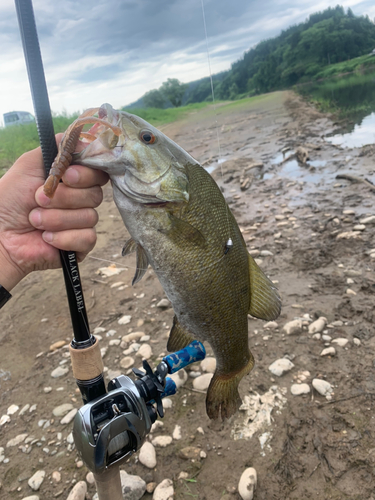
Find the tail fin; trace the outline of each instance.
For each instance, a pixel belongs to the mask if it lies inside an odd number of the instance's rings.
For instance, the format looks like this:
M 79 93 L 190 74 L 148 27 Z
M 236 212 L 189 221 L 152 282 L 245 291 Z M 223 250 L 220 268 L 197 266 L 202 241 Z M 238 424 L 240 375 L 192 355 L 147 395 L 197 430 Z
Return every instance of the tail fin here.
M 242 402 L 238 390 L 239 383 L 244 376 L 250 372 L 253 367 L 254 363 L 253 357 L 250 352 L 250 358 L 248 364 L 241 370 L 234 374 L 219 375 L 216 370 L 209 386 L 206 399 L 206 411 L 210 419 L 218 419 L 219 417 L 223 420 L 232 416 L 239 408 Z

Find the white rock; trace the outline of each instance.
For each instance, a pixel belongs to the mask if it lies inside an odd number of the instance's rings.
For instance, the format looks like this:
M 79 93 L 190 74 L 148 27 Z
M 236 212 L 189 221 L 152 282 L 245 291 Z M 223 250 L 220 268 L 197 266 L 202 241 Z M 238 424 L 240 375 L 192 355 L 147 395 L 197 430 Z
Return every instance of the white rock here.
M 273 256 L 274 254 L 270 251 L 266 250 L 262 250 L 260 253 L 260 254 L 262 257 L 269 256 Z
M 334 347 L 329 347 L 327 348 L 322 350 L 320 356 L 334 356 L 336 355 L 336 351 Z
M 349 288 L 346 290 L 346 294 L 349 295 L 356 296 L 357 294 L 355 291 Z
M 155 437 L 152 441 L 152 444 L 156 447 L 161 447 L 163 448 L 171 444 L 173 440 L 171 436 L 165 436 L 161 435 L 163 436 L 159 436 Z
M 291 370 L 294 366 L 294 365 L 289 359 L 285 358 L 282 358 L 277 360 L 270 365 L 268 369 L 274 375 L 279 377 Z
M 145 466 L 151 469 L 153 469 L 157 464 L 156 456 L 156 452 L 154 447 L 152 443 L 148 442 L 145 442 L 141 448 L 140 450 L 139 457 L 139 461 Z
M 278 327 L 278 323 L 274 321 L 270 321 L 268 322 L 263 325 L 263 329 L 277 329 Z
M 375 224 L 375 215 L 371 215 L 373 216 L 366 217 L 360 220 L 360 224 Z
M 282 330 L 282 332 L 288 335 L 298 334 L 302 332 L 303 328 L 303 324 L 301 319 L 297 319 L 289 322 L 285 324 Z
M 38 470 L 33 476 L 29 478 L 28 483 L 29 487 L 35 491 L 37 491 L 40 487 L 44 480 L 46 474 L 45 471 L 41 470 Z
M 180 440 L 182 436 L 181 431 L 181 426 L 177 425 L 176 425 L 173 431 L 172 436 L 174 440 Z
M 168 376 L 175 382 L 177 389 L 178 389 L 184 385 L 188 379 L 188 375 L 185 369 L 181 369 L 176 372 Z
M 153 500 L 168 500 L 174 496 L 174 492 L 173 483 L 171 479 L 164 479 L 155 489 L 153 495 Z
M 308 384 L 304 383 L 305 384 L 294 384 L 292 385 L 290 390 L 292 395 L 299 396 L 297 395 L 307 394 L 310 392 L 310 388 Z
M 140 332 L 132 332 L 122 337 L 122 341 L 126 343 L 130 342 L 134 340 L 137 340 L 141 338 L 145 335 L 144 332 Z
M 74 442 L 74 440 L 72 432 L 67 436 L 67 438 L 66 439 L 68 444 L 73 444 Z
M 48 393 L 52 392 L 52 387 L 48 386 L 43 388 L 44 393 L 48 394 Z
M 68 414 L 64 416 L 62 420 L 61 419 L 60 424 L 65 425 L 71 423 L 74 418 L 78 410 L 75 408 L 73 408 Z
M 322 335 L 322 340 L 326 342 L 330 342 L 332 339 L 332 337 L 326 334 Z
M 123 497 L 124 499 L 135 500 L 140 500 L 143 496 L 146 490 L 146 483 L 141 477 L 134 475 L 127 474 L 125 471 L 121 470 L 120 472 Z
M 16 446 L 24 441 L 28 435 L 27 433 L 22 433 L 24 434 L 20 434 L 15 437 L 7 442 L 6 447 L 12 447 Z
M 134 365 L 134 360 L 132 357 L 128 356 L 127 356 L 123 358 L 122 358 L 120 362 L 120 366 L 124 369 L 128 369 L 132 366 Z
M 68 367 L 64 367 L 60 366 L 51 372 L 51 377 L 53 378 L 57 378 L 61 377 L 65 375 L 69 372 L 69 368 Z
M 337 321 L 334 321 L 331 323 L 333 327 L 342 327 L 344 325 L 343 321 L 339 320 L 335 320 Z M 353 279 L 352 282 L 353 284 Z
M 345 347 L 347 345 L 348 341 L 348 339 L 342 338 L 339 338 L 332 340 L 332 344 L 333 343 L 341 347 Z
M 198 377 L 193 380 L 193 387 L 198 390 L 205 391 L 208 389 L 210 383 L 213 376 L 213 374 L 212 373 L 208 373 Z
M 11 421 L 10 416 L 6 415 L 2 415 L 0 419 L 0 426 L 1 426 Z
M 129 315 L 125 315 L 123 316 L 118 320 L 118 324 L 123 325 L 129 324 L 131 320 L 131 316 Z
M 95 481 L 93 473 L 91 471 L 87 473 L 86 478 L 86 482 L 91 485 L 95 484 Z
M 57 406 L 59 407 L 54 408 L 52 412 L 54 416 L 58 417 L 63 416 L 73 409 L 73 405 L 70 403 L 66 403 L 64 404 Z
M 93 335 L 97 335 L 98 334 L 103 333 L 107 330 L 105 328 L 101 327 L 97 327 L 93 330 L 92 334 L 93 332 Z
M 120 339 L 111 339 L 109 342 L 109 346 L 116 346 L 120 345 L 121 341 Z
M 30 408 L 30 404 L 26 404 L 21 410 L 19 413 L 19 415 L 21 415 L 25 414 L 28 409 Z
M 310 334 L 321 333 L 323 330 L 326 324 L 327 320 L 325 317 L 319 317 L 319 318 L 308 326 L 308 331 Z
M 61 473 L 58 471 L 54 471 L 52 474 L 52 480 L 57 483 L 59 483 L 61 480 Z
M 257 485 L 257 471 L 253 468 L 247 468 L 242 474 L 238 486 L 238 491 L 240 496 L 242 500 L 252 500 L 254 495 L 255 490 Z
M 161 299 L 156 305 L 156 307 L 163 309 L 169 308 L 171 304 L 169 300 L 165 298 L 163 299 Z
M 166 397 L 162 399 L 163 408 L 165 409 L 169 409 L 172 408 L 173 404 L 172 399 Z M 162 423 L 161 421 L 160 423 Z
M 150 345 L 148 344 L 142 344 L 138 351 L 137 350 L 136 356 L 140 356 L 142 359 L 146 359 L 146 360 L 150 359 L 153 353 L 152 354 L 152 349 Z
M 361 345 L 361 340 L 358 338 L 354 337 L 353 340 L 354 345 L 359 346 Z
M 312 384 L 315 390 L 320 394 L 324 396 L 329 396 L 333 392 L 333 388 L 330 383 L 324 380 L 320 379 L 313 379 Z
M 216 359 L 213 357 L 207 357 L 201 361 L 200 366 L 200 367 L 202 371 L 210 373 L 214 373 L 216 368 Z
M 8 415 L 12 415 L 16 413 L 19 409 L 19 406 L 18 406 L 14 404 L 12 405 L 7 409 L 7 413 Z
M 70 492 L 67 498 L 67 500 L 85 500 L 86 495 L 87 491 L 87 485 L 85 481 L 78 481 Z
M 39 496 L 35 495 L 32 495 L 30 496 L 25 497 L 21 500 L 39 500 Z
M 199 456 L 200 454 L 200 458 L 203 458 L 201 459 L 207 458 L 207 454 L 202 450 L 201 449 Z
M 355 231 L 364 231 L 366 228 L 367 227 L 363 224 L 358 224 L 354 226 L 353 229 Z

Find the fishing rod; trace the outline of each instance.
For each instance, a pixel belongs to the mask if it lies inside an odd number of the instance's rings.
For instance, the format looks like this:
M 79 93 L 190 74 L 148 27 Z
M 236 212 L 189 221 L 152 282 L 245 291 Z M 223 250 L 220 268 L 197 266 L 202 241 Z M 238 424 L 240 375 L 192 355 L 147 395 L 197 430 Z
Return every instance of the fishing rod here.
M 76 256 L 74 252 L 60 251 L 62 265 L 74 335 L 70 348 L 73 373 L 81 393 L 84 405 L 77 413 L 74 420 L 73 431 L 74 441 L 78 452 L 86 465 L 94 474 L 99 500 L 123 500 L 123 495 L 119 465 L 142 446 L 156 419 L 164 416 L 162 397 L 176 393 L 176 386 L 173 380 L 167 376 L 194 362 L 204 359 L 206 353 L 203 345 L 199 342 L 195 341 L 182 350 L 164 357 L 154 372 L 146 360 L 143 364 L 144 371 L 133 369 L 136 381 L 122 375 L 111 380 L 107 391 L 104 384 L 103 365 L 98 342 L 90 332 Z M 57 154 L 57 148 L 33 9 L 31 0 L 15 0 L 17 13 L 40 141 L 46 177 Z

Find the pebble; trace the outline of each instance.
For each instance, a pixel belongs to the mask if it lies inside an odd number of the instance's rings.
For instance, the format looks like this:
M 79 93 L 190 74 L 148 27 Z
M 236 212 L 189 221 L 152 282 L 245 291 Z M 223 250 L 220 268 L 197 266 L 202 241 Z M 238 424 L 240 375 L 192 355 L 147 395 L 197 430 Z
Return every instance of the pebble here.
M 269 256 L 273 256 L 274 254 L 270 251 L 266 250 L 262 250 L 260 253 L 261 256 L 264 257 Z
M 173 431 L 172 436 L 174 440 L 180 440 L 182 438 L 181 427 L 182 426 L 176 425 Z
M 361 340 L 355 337 L 354 336 L 353 341 L 354 345 L 359 346 L 361 345 Z
M 127 369 L 134 365 L 134 360 L 132 357 L 128 356 L 125 357 L 120 360 L 120 365 L 123 369 Z
M 320 333 L 317 333 L 313 335 L 312 338 L 316 340 L 320 340 L 322 336 Z
M 21 500 L 39 500 L 39 496 L 35 495 L 30 495 L 32 496 L 23 497 L 23 499 Z
M 24 412 L 25 414 L 28 409 L 29 411 L 30 405 L 30 404 L 26 404 L 21 410 L 19 413 L 20 416 L 24 414 Z
M 308 394 L 310 391 L 310 387 L 308 384 L 304 383 L 305 384 L 294 384 L 292 385 L 290 390 L 292 395 L 298 396 L 299 395 Z
M 155 449 L 153 445 L 153 444 L 149 442 L 145 442 L 141 448 L 140 451 L 139 455 L 139 459 L 140 463 L 149 468 L 152 469 L 157 466 L 156 453 Z
M 334 356 L 336 355 L 336 351 L 334 347 L 330 347 L 323 349 L 320 355 L 321 356 Z
M 188 379 L 188 375 L 185 369 L 181 369 L 176 372 L 168 376 L 175 382 L 176 386 L 177 390 L 178 389 L 184 385 Z
M 44 480 L 46 474 L 44 470 L 39 470 L 31 477 L 29 478 L 28 483 L 31 489 L 35 491 L 39 490 L 40 487 Z
M 60 422 L 60 424 L 65 425 L 71 423 L 74 418 L 78 410 L 75 408 L 73 408 Z
M 172 408 L 173 404 L 172 400 L 169 398 L 163 398 L 162 402 L 163 406 L 164 409 L 168 409 Z M 162 423 L 161 421 L 160 423 Z
M 212 357 L 207 357 L 201 361 L 200 366 L 201 370 L 208 373 L 214 373 L 216 369 L 216 358 Z
M 123 353 L 126 357 L 127 356 L 130 354 L 137 352 L 141 346 L 141 344 L 134 342 L 130 344 L 129 348 L 123 351 Z
M 66 403 L 54 408 L 52 412 L 54 416 L 58 417 L 63 416 L 73 409 L 73 405 L 70 403 Z
M 334 339 L 332 342 L 341 347 L 345 347 L 347 345 L 348 341 L 348 339 L 342 338 L 336 338 L 338 339 Z
M 66 341 L 64 340 L 60 340 L 50 345 L 49 349 L 50 351 L 54 351 L 62 347 L 66 344 Z
M 168 500 L 174 496 L 174 492 L 173 483 L 171 479 L 164 479 L 155 489 L 153 495 L 153 500 Z
M 308 331 L 310 334 L 321 333 L 325 327 L 327 320 L 325 317 L 319 317 L 319 318 L 308 326 Z
M 109 341 L 109 346 L 116 346 L 120 345 L 121 341 L 120 339 L 113 339 Z
M 20 434 L 15 437 L 7 442 L 6 447 L 12 447 L 16 446 L 24 441 L 28 435 L 27 433 L 22 433 L 24 434 Z
M 332 339 L 332 337 L 326 334 L 322 335 L 322 340 L 326 342 L 330 342 Z
M 302 332 L 303 328 L 303 324 L 301 319 L 297 319 L 289 322 L 285 324 L 282 330 L 282 332 L 288 335 L 299 334 Z
M 242 500 L 252 500 L 256 489 L 257 483 L 257 473 L 255 469 L 250 467 L 245 470 L 242 474 L 238 486 L 238 491 L 240 496 Z
M 2 415 L 2 417 L 0 419 L 0 426 L 4 425 L 5 423 L 10 422 L 11 419 L 10 418 L 8 415 Z
M 64 367 L 60 366 L 51 372 L 51 377 L 53 378 L 57 378 L 61 377 L 65 375 L 69 372 L 69 368 L 68 367 Z
M 125 315 L 123 316 L 118 320 L 118 324 L 123 325 L 129 324 L 131 320 L 131 316 L 129 315 Z
M 276 376 L 281 376 L 289 371 L 295 366 L 289 359 L 285 358 L 281 358 L 272 363 L 268 368 L 271 373 Z
M 278 327 L 278 323 L 274 321 L 270 321 L 268 322 L 263 325 L 263 329 L 277 329 Z
M 360 220 L 360 224 L 375 224 L 375 215 L 371 215 L 373 216 L 366 217 Z
M 67 500 L 85 500 L 87 491 L 87 485 L 85 481 L 78 481 L 70 492 L 67 498 Z
M 146 334 L 143 332 L 139 331 L 137 332 L 133 332 L 126 335 L 122 337 L 122 342 L 127 343 L 128 343 L 134 340 L 137 340 L 143 337 Z
M 363 224 L 358 224 L 354 226 L 353 229 L 355 231 L 364 231 L 366 228 L 367 227 Z
M 213 374 L 212 373 L 208 373 L 200 376 L 194 379 L 193 380 L 193 385 L 194 389 L 198 390 L 205 391 L 208 389 L 210 383 L 213 376 Z
M 353 290 L 349 288 L 346 290 L 346 294 L 349 295 L 351 295 L 354 296 L 358 294 Z
M 335 320 L 337 321 L 334 321 L 330 324 L 334 327 L 342 327 L 344 325 L 343 321 L 339 320 Z
M 127 500 L 140 500 L 144 494 L 146 490 L 146 483 L 140 476 L 127 474 L 125 471 L 121 470 L 120 473 L 123 498 Z
M 43 390 L 43 392 L 47 394 L 51 392 L 52 392 L 52 387 L 48 386 L 49 387 L 44 387 Z
M 14 405 L 9 406 L 9 408 L 7 410 L 7 415 L 12 415 L 16 413 L 19 409 L 19 406 L 12 404 Z
M 153 354 L 151 346 L 148 344 L 142 344 L 138 351 L 137 350 L 136 356 L 140 356 L 143 359 L 147 360 L 151 358 Z
M 153 493 L 157 485 L 157 483 L 155 482 L 151 482 L 146 485 L 146 491 L 151 494 L 152 493 Z
M 324 380 L 320 379 L 313 379 L 312 384 L 314 388 L 317 392 L 323 396 L 330 398 L 331 393 L 333 392 L 333 388 L 330 383 Z
M 156 447 L 162 447 L 162 448 L 166 447 L 171 444 L 173 440 L 171 436 L 156 436 L 152 441 L 152 445 Z
M 163 298 L 156 304 L 156 308 L 157 307 L 161 309 L 165 309 L 169 307 L 170 307 L 171 304 L 169 300 L 165 298 Z
M 91 485 L 95 484 L 95 481 L 94 476 L 92 472 L 88 472 L 86 476 L 86 482 Z
M 59 483 L 61 480 L 61 473 L 58 471 L 54 471 L 52 474 L 52 480 L 57 483 Z
M 196 460 L 200 457 L 200 453 L 201 449 L 197 447 L 189 446 L 188 447 L 182 448 L 179 452 L 179 457 L 186 460 Z

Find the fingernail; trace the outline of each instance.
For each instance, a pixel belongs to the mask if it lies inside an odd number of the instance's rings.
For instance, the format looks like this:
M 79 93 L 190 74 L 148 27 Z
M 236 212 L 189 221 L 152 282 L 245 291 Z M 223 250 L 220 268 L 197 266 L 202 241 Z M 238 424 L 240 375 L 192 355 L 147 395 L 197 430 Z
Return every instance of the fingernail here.
M 33 209 L 30 213 L 29 218 L 31 222 L 34 227 L 40 227 L 42 223 L 41 209 Z
M 53 241 L 54 235 L 52 232 L 46 231 L 42 233 L 42 237 L 45 242 L 50 243 Z
M 43 191 L 40 191 L 38 194 L 37 198 L 38 204 L 44 207 L 48 206 L 51 202 L 51 199 L 45 195 Z
M 78 183 L 80 179 L 80 175 L 78 171 L 74 168 L 68 168 L 64 175 L 64 179 L 68 184 L 73 185 Z

